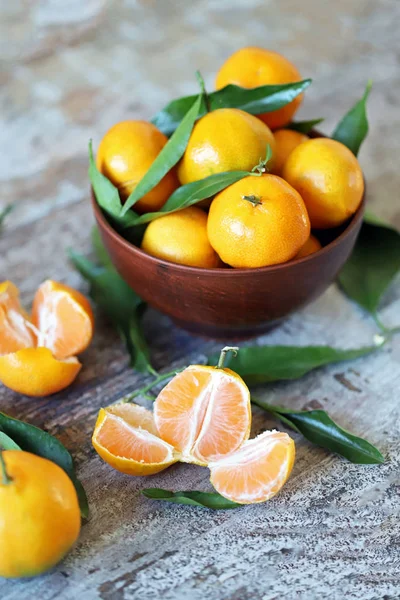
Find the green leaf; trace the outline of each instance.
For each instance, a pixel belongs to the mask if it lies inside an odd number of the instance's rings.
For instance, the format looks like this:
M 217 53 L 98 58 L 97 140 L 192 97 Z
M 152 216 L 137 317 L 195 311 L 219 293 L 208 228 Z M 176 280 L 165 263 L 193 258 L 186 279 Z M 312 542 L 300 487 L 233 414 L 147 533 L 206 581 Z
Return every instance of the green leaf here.
M 134 190 L 128 198 L 122 208 L 121 215 L 125 215 L 129 209 L 133 207 L 139 200 L 159 183 L 162 179 L 177 163 L 185 152 L 194 124 L 198 116 L 200 107 L 202 100 L 202 94 L 195 99 L 195 100 L 181 121 L 179 126 L 153 162 L 150 168 L 136 186 Z
M 271 413 L 277 418 L 315 444 L 336 453 L 357 464 L 375 464 L 384 462 L 384 458 L 380 452 L 371 444 L 367 441 L 352 434 L 342 428 L 334 422 L 326 412 L 322 410 L 300 411 L 294 411 L 283 407 L 270 405 L 258 399 L 252 398 L 253 403 Z
M 90 284 L 90 294 L 95 303 L 105 312 L 119 333 L 126 346 L 131 358 L 130 365 L 139 372 L 155 373 L 149 360 L 150 352 L 142 330 L 142 316 L 146 305 L 143 301 L 125 282 L 113 267 L 98 267 L 89 260 L 78 253 L 70 250 L 69 256 L 74 266 Z
M 375 316 L 382 296 L 400 269 L 400 233 L 389 225 L 378 224 L 378 219 L 370 214 L 366 214 L 354 249 L 352 254 L 339 275 L 339 284 L 346 295 L 370 313 Z
M 0 449 L 5 450 L 21 450 L 21 449 L 10 437 L 0 430 Z
M 93 226 L 92 231 L 91 238 L 93 247 L 95 251 L 96 255 L 100 262 L 102 266 L 107 268 L 114 269 L 114 267 L 110 257 L 102 241 L 99 229 L 95 226 Z
M 122 206 L 118 190 L 105 175 L 99 172 L 96 166 L 93 155 L 92 141 L 90 139 L 89 146 L 89 169 L 88 173 L 97 202 L 102 209 L 110 218 L 115 225 L 124 226 L 128 226 L 132 215 L 121 216 Z
M 73 460 L 70 454 L 60 441 L 46 432 L 34 426 L 22 421 L 10 417 L 5 414 L 0 412 L 0 430 L 8 436 L 23 450 L 45 458 L 55 463 L 65 471 L 72 481 L 76 489 L 79 501 L 82 517 L 87 518 L 89 511 L 87 497 L 84 488 L 76 476 Z
M 307 134 L 317 125 L 324 121 L 324 119 L 322 118 L 315 118 L 317 119 L 294 122 L 292 122 L 286 127 L 289 129 L 297 131 L 301 133 Z
M 241 376 L 247 384 L 259 384 L 276 381 L 298 379 L 314 369 L 333 363 L 355 359 L 373 352 L 385 342 L 379 337 L 375 346 L 371 346 L 348 350 L 338 349 L 327 346 L 306 346 L 302 347 L 288 346 L 256 346 L 242 347 L 236 357 L 229 355 L 226 360 L 226 365 Z M 219 353 L 209 356 L 207 364 L 216 365 L 218 361 Z
M 6 206 L 5 207 L 5 208 L 0 211 L 0 227 L 1 227 L 5 218 L 11 213 L 14 208 L 14 205 L 10 204 Z
M 229 500 L 217 493 L 213 493 L 197 491 L 190 491 L 174 492 L 158 488 L 143 489 L 141 493 L 147 498 L 174 503 L 208 508 L 216 510 L 225 509 L 232 509 L 240 507 L 242 505 Z
M 350 110 L 339 123 L 333 133 L 332 138 L 344 144 L 357 156 L 361 145 L 368 134 L 368 123 L 366 111 L 366 103 L 373 83 L 369 81 L 363 96 Z
M 142 225 L 150 222 L 167 214 L 181 210 L 213 196 L 222 190 L 243 178 L 251 174 L 245 171 L 232 171 L 215 174 L 201 180 L 190 183 L 180 187 L 174 191 L 160 211 L 148 213 L 136 217 L 131 221 L 130 226 Z
M 249 89 L 233 85 L 229 85 L 220 90 L 206 95 L 208 100 L 211 110 L 222 108 L 237 108 L 253 114 L 257 114 L 273 111 L 283 107 L 304 91 L 312 83 L 310 78 L 299 82 L 277 85 L 267 85 Z M 173 133 L 196 98 L 196 96 L 187 96 L 174 100 L 152 118 L 152 122 L 167 135 Z M 208 111 L 203 97 L 199 112 L 199 117 L 203 116 Z

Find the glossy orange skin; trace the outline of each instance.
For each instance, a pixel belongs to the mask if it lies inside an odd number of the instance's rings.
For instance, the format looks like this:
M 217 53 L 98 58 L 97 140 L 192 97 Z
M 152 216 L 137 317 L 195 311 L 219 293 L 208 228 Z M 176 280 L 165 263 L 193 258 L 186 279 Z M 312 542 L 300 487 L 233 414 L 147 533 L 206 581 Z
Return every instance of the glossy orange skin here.
M 291 62 L 277 52 L 257 47 L 245 47 L 232 54 L 221 67 L 216 76 L 216 89 L 220 89 L 229 84 L 234 84 L 246 88 L 252 88 L 264 85 L 270 85 L 292 83 L 302 79 L 298 70 Z M 283 127 L 289 123 L 301 104 L 303 96 L 299 95 L 291 102 L 285 106 L 275 111 L 258 115 L 272 130 Z
M 16 352 L 0 356 L 0 382 L 9 388 L 21 394 L 33 397 L 43 397 L 51 395 L 60 391 L 72 384 L 82 367 L 81 363 L 74 357 L 61 361 L 55 359 L 49 349 L 42 347 L 22 349 Z
M 214 198 L 210 208 L 207 231 L 211 244 L 224 262 L 236 268 L 256 268 L 285 262 L 295 257 L 310 235 L 310 224 L 306 208 L 300 195 L 288 183 L 278 176 L 267 174 L 260 177 L 249 176 L 225 189 Z M 253 196 L 262 204 L 253 204 L 243 196 Z
M 150 223 L 145 232 L 141 247 L 144 251 L 153 256 L 176 263 L 191 266 L 205 268 L 213 268 L 222 266 L 221 261 L 209 242 L 207 234 L 207 213 L 194 206 L 169 214 L 154 220 Z
M 202 117 L 195 125 L 186 150 L 178 166 L 178 174 L 181 184 L 185 184 L 202 179 L 216 173 L 238 170 L 251 171 L 266 155 L 267 144 L 274 154 L 275 142 L 272 131 L 256 117 L 238 109 L 223 108 L 215 110 Z M 267 167 L 272 168 L 273 158 Z
M 323 247 L 317 238 L 311 234 L 309 238 L 303 246 L 298 253 L 295 258 L 303 258 L 318 251 Z
M 364 190 L 364 183 L 362 171 L 357 159 L 349 149 L 340 142 L 327 138 L 316 138 L 300 144 L 289 156 L 284 166 L 283 176 L 301 195 L 306 205 L 310 218 L 312 228 L 319 229 L 325 229 L 339 226 L 355 213 L 362 201 Z
M 281 129 L 274 132 L 275 146 L 274 173 L 281 176 L 283 171 L 284 164 L 291 153 L 298 145 L 308 140 L 309 136 L 296 131 L 288 129 Z
M 115 125 L 106 133 L 101 142 L 96 157 L 96 166 L 118 189 L 122 200 L 126 200 L 138 183 L 146 173 L 169 139 L 150 122 L 133 120 L 120 122 Z M 166 174 L 162 180 L 135 205 L 135 211 L 141 213 L 159 210 L 179 184 L 174 168 Z
M 41 574 L 56 565 L 69 551 L 78 538 L 81 525 L 80 510 L 76 491 L 70 479 L 60 467 L 48 460 L 27 452 L 14 450 L 2 452 L 7 472 L 12 481 L 8 484 L 3 484 L 0 469 L 0 576 L 8 578 L 31 577 Z

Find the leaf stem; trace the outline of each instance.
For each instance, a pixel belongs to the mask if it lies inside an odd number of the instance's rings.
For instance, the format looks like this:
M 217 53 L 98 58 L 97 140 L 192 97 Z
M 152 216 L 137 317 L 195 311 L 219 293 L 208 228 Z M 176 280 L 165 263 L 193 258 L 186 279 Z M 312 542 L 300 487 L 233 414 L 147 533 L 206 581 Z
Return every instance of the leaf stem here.
M 224 367 L 225 362 L 227 353 L 232 352 L 234 356 L 237 356 L 239 349 L 238 347 L 234 347 L 226 346 L 221 351 L 217 366 L 217 369 L 223 369 Z
M 8 475 L 6 466 L 2 450 L 0 450 L 0 469 L 2 473 L 2 481 L 3 485 L 8 485 L 12 483 L 12 478 Z
M 264 401 L 257 399 L 252 396 L 251 399 L 251 403 L 268 412 L 275 418 L 281 421 L 288 427 L 300 433 L 300 431 L 294 423 L 280 412 L 287 410 L 283 407 L 278 406 L 269 404 Z
M 251 172 L 253 175 L 260 176 L 268 171 L 267 164 L 270 160 L 272 157 L 272 150 L 269 144 L 267 144 L 266 149 L 266 155 L 264 159 L 260 158 L 259 163 L 253 167 L 252 171 Z
M 148 393 L 156 386 L 165 381 L 172 378 L 179 372 L 184 369 L 176 369 L 166 373 L 160 374 L 148 384 L 137 390 L 125 396 L 120 400 L 116 403 L 129 403 L 134 399 L 138 397 L 143 396 L 153 400 L 156 398 L 154 396 Z
M 197 70 L 196 73 L 196 77 L 199 84 L 206 108 L 206 111 L 209 112 L 211 111 L 211 107 L 209 97 L 207 92 L 206 89 L 204 80 L 199 70 Z
M 376 324 L 381 331 L 384 335 L 385 337 L 390 338 L 395 334 L 400 332 L 400 326 L 399 326 L 392 328 L 388 328 L 380 319 L 377 313 L 373 313 L 372 316 Z

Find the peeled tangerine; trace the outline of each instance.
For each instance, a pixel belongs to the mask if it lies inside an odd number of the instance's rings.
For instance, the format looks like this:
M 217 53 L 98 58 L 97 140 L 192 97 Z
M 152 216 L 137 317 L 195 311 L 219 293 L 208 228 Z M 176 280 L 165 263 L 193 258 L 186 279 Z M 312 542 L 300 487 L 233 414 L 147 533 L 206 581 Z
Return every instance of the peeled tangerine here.
M 134 404 L 117 404 L 100 411 L 93 435 L 93 445 L 100 456 L 109 464 L 121 472 L 132 475 L 148 475 L 156 473 L 178 461 L 192 463 L 209 467 L 211 472 L 211 482 L 219 493 L 232 501 L 245 504 L 267 500 L 277 493 L 286 481 L 292 468 L 295 453 L 293 440 L 286 434 L 273 431 L 264 433 L 253 440 L 248 440 L 251 426 L 251 411 L 249 390 L 241 378 L 231 370 L 223 368 L 223 354 L 217 368 L 199 365 L 193 365 L 176 375 L 159 394 L 154 405 L 154 413 Z
M 76 377 L 82 367 L 75 355 L 85 350 L 92 339 L 94 323 L 92 311 L 88 300 L 80 293 L 67 286 L 48 280 L 39 287 L 34 299 L 32 317 L 27 314 L 20 305 L 18 289 L 9 280 L 0 284 L 0 381 L 14 391 L 31 396 L 46 396 L 57 392 L 69 386 Z
M 199 365 L 192 365 L 177 375 L 159 394 L 154 405 L 154 418 L 160 436 L 180 452 L 182 461 L 205 465 L 214 460 L 237 449 L 249 438 L 251 423 L 251 411 L 249 390 L 241 378 L 231 370 Z

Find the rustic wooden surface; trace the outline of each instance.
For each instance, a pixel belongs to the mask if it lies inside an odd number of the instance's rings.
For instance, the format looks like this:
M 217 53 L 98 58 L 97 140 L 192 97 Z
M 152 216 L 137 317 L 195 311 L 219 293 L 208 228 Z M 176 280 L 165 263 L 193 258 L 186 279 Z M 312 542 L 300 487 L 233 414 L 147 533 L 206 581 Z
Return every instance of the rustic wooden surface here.
M 304 75 L 316 78 L 300 114 L 304 118 L 327 117 L 322 129 L 327 133 L 360 94 L 368 78 L 375 80 L 369 106 L 372 133 L 360 156 L 368 181 L 368 199 L 375 212 L 400 226 L 398 157 L 400 148 L 399 0 L 357 0 L 326 3 L 312 0 L 278 2 L 257 0 L 216 1 L 94 0 L 0 1 L 0 175 L 1 187 L 0 206 L 13 201 L 17 206 L 0 235 L 0 275 L 18 284 L 27 305 L 40 282 L 49 276 L 85 290 L 85 284 L 68 263 L 65 251 L 69 246 L 90 253 L 89 231 L 92 223 L 87 184 L 87 141 L 92 136 L 96 144 L 109 125 L 128 117 L 148 117 L 172 97 L 195 90 L 193 71 L 199 67 L 210 87 L 218 64 L 234 50 L 250 43 L 276 48 L 294 60 Z M 151 479 L 129 479 L 103 464 L 89 444 L 97 410 L 138 386 L 144 379 L 129 369 L 126 354 L 115 332 L 98 315 L 96 339 L 84 356 L 84 371 L 74 386 L 50 400 L 31 400 L 0 387 L 0 409 L 44 428 L 58 436 L 73 453 L 90 501 L 91 514 L 75 550 L 51 573 L 31 581 L 0 581 L 0 597 L 5 600 L 50 599 L 120 600 L 181 599 L 239 600 L 308 599 L 392 599 L 400 597 L 399 522 L 399 424 L 400 338 L 380 352 L 363 360 L 319 370 L 297 382 L 272 385 L 257 392 L 271 401 L 299 408 L 321 406 L 344 426 L 374 442 L 388 458 L 383 466 L 356 466 L 314 447 L 296 435 L 297 459 L 292 477 L 280 495 L 268 504 L 218 512 L 153 502 L 138 495 L 142 487 L 157 486 L 175 489 L 208 489 L 207 469 L 179 465 Z M 324 343 L 345 347 L 368 344 L 375 332 L 374 325 L 333 286 L 323 297 L 257 342 L 299 344 Z M 145 322 L 156 368 L 163 370 L 200 360 L 218 344 L 198 340 L 173 327 L 165 317 L 150 311 Z M 397 282 L 385 300 L 381 316 L 388 325 L 400 324 L 400 287 Z M 255 410 L 255 432 L 275 425 L 263 412 Z

